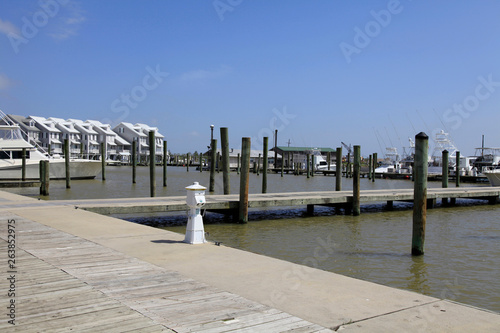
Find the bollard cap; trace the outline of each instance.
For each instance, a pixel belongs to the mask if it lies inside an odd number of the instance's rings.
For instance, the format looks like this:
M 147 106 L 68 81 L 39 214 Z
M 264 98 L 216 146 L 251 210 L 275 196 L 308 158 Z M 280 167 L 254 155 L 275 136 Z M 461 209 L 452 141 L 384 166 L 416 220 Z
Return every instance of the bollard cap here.
M 428 139 L 428 136 L 425 134 L 427 133 L 421 132 L 419 133 L 414 137 L 417 139 Z
M 200 185 L 199 182 L 194 182 L 193 184 L 185 188 L 187 190 L 195 191 L 199 191 L 206 190 L 206 187 Z

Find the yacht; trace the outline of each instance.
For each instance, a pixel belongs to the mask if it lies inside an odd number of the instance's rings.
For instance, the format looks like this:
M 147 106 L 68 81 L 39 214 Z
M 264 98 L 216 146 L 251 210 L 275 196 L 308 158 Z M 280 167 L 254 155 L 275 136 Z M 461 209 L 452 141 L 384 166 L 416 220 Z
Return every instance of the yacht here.
M 491 168 L 483 170 L 483 174 L 487 177 L 489 181 L 492 186 L 500 186 L 500 168 L 496 167 L 497 168 Z
M 24 148 L 26 151 L 26 179 L 39 179 L 39 161 L 44 160 L 49 160 L 49 169 L 50 179 L 66 179 L 65 159 L 58 155 L 54 156 L 50 156 L 41 152 L 33 145 L 23 138 L 19 125 L 10 122 L 3 118 L 4 124 L 0 124 L 0 179 L 5 180 L 18 180 L 22 178 L 22 153 Z M 70 161 L 70 175 L 72 179 L 94 179 L 101 171 L 101 162 L 96 160 L 76 159 L 71 158 Z

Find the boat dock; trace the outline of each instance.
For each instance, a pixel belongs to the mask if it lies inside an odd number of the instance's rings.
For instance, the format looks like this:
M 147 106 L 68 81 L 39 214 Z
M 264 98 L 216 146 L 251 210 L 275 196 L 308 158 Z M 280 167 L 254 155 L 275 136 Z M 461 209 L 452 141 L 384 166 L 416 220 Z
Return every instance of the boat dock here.
M 185 202 L 185 196 L 170 196 L 172 197 L 97 199 L 77 200 L 67 200 L 49 201 L 53 204 L 74 206 L 74 208 L 86 210 L 105 215 L 122 214 L 135 214 L 186 211 L 188 208 Z M 249 208 L 265 208 L 276 207 L 305 206 L 311 214 L 315 205 L 349 208 L 353 201 L 353 191 L 317 191 L 315 192 L 289 192 L 281 193 L 249 194 Z M 461 198 L 486 200 L 491 203 L 496 203 L 500 195 L 500 187 L 459 187 L 457 188 L 429 188 L 427 193 L 428 207 L 432 208 L 438 199 L 454 199 Z M 360 195 L 360 203 L 386 202 L 390 205 L 396 201 L 413 201 L 414 189 L 395 189 L 393 190 L 361 190 Z M 239 194 L 229 195 L 207 195 L 204 209 L 221 213 L 234 214 L 239 208 Z
M 478 332 L 495 331 L 500 325 L 500 314 L 446 300 L 388 287 L 260 255 L 210 243 L 195 245 L 183 243 L 183 235 L 79 209 L 73 205 L 55 201 L 43 201 L 0 191 L 0 244 L 6 258 L 9 244 L 15 244 L 11 266 L 5 260 L 1 275 L 0 286 L 4 295 L 0 300 L 7 315 L 0 323 L 0 331 L 5 332 L 207 332 L 333 332 L 338 330 L 361 332 L 461 332 Z

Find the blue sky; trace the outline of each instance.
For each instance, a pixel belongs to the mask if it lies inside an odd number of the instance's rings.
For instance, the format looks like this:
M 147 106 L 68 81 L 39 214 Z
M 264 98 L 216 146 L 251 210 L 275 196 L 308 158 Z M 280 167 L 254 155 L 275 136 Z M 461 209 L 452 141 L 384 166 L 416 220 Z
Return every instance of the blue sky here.
M 253 148 L 260 149 L 263 136 L 270 136 L 278 128 L 278 145 L 309 146 L 336 148 L 343 142 L 361 145 L 362 156 L 378 151 L 380 157 L 386 146 L 408 147 L 408 138 L 423 130 L 432 138 L 439 129 L 446 129 L 463 155 L 472 155 L 484 133 L 487 146 L 500 146 L 500 19 L 500 2 L 491 0 L 477 1 L 270 1 L 226 0 L 204 1 L 77 1 L 73 0 L 15 1 L 0 0 L 0 107 L 5 113 L 99 120 L 111 123 L 122 121 L 134 123 L 140 122 L 159 127 L 172 152 L 204 151 L 209 143 L 211 123 L 215 125 L 215 137 L 219 139 L 219 127 L 229 127 L 230 147 L 239 148 L 242 137 L 252 137 Z

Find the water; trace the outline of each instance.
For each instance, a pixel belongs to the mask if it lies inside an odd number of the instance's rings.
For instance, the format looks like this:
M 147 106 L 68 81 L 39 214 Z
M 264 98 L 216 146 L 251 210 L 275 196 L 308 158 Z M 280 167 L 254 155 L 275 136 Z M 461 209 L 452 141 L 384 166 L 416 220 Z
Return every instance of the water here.
M 415 257 L 410 256 L 412 215 L 411 204 L 395 203 L 395 211 L 383 211 L 383 204 L 362 206 L 361 216 L 355 217 L 336 214 L 334 208 L 316 207 L 314 217 L 305 216 L 305 207 L 292 207 L 250 212 L 250 223 L 244 225 L 228 223 L 227 219 L 219 214 L 209 213 L 205 214 L 205 229 L 209 234 L 208 239 L 221 242 L 225 245 L 389 286 L 456 301 L 500 312 L 500 228 L 498 221 L 500 206 L 467 201 L 459 201 L 460 206 L 428 210 L 425 249 L 425 256 Z M 50 185 L 50 200 L 59 199 L 125 197 L 149 197 L 149 181 L 148 168 L 138 168 L 137 184 L 131 184 L 131 169 L 127 167 L 108 167 L 106 180 L 73 181 L 71 190 L 66 190 L 64 181 L 53 181 Z M 269 174 L 268 192 L 331 190 L 335 188 L 335 177 L 318 176 L 308 179 L 303 176 Z M 199 173 L 192 168 L 188 174 L 184 168 L 168 168 L 168 188 L 162 188 L 161 168 L 157 169 L 157 196 L 172 195 L 185 195 L 184 187 L 196 180 L 207 187 L 209 172 Z M 175 214 L 167 216 L 153 216 L 128 219 L 139 222 L 162 227 L 175 232 L 185 233 L 186 214 Z M 377 179 L 374 183 L 362 178 L 361 189 L 413 188 L 412 181 Z M 250 174 L 250 193 L 260 193 L 262 176 Z M 233 173 L 231 177 L 231 193 L 238 193 L 239 176 Z M 36 196 L 39 189 L 15 189 L 19 193 Z M 222 174 L 217 174 L 216 193 L 222 193 Z M 350 179 L 343 179 L 343 190 L 352 188 Z M 429 187 L 440 187 L 440 183 L 432 182 Z

